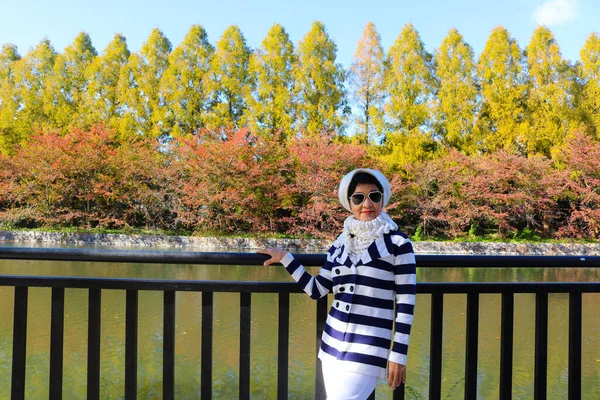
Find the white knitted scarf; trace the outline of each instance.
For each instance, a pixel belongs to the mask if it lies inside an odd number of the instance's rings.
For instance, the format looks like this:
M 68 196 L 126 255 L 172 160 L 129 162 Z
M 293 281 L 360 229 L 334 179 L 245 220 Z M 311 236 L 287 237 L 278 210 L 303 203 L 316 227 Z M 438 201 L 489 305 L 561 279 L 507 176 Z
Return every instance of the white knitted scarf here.
M 391 219 L 387 213 L 381 212 L 378 217 L 370 221 L 359 221 L 353 216 L 348 217 L 344 222 L 344 228 L 341 234 L 339 235 L 334 244 L 338 247 L 344 245 L 349 256 L 353 264 L 357 262 L 364 251 L 376 240 L 384 234 L 398 229 L 397 224 Z

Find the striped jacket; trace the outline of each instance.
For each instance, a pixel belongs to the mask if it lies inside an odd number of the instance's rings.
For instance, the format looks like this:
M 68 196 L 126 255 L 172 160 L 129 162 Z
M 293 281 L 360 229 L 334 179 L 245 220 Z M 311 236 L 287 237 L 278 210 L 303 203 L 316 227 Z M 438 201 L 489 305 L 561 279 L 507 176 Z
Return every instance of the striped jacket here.
M 344 369 L 385 379 L 387 360 L 405 365 L 414 310 L 416 287 L 416 272 L 415 259 L 411 243 L 406 235 L 398 231 L 393 231 L 374 241 L 363 253 L 358 261 L 353 265 L 343 245 L 337 247 L 333 245 L 328 252 L 327 259 L 318 276 L 314 277 L 305 271 L 304 267 L 288 253 L 281 261 L 294 280 L 298 282 L 312 299 L 318 299 L 333 291 L 334 299 L 326 321 L 318 357 L 323 361 L 336 359 L 341 361 Z M 393 331 L 395 318 L 395 334 Z

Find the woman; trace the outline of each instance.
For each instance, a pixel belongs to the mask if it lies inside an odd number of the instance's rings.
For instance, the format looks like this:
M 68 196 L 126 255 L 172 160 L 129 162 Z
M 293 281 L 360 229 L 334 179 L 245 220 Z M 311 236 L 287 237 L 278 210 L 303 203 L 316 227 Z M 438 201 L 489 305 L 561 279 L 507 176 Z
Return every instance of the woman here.
M 390 198 L 391 190 L 389 182 L 379 171 L 368 169 L 355 169 L 342 178 L 338 191 L 339 201 L 352 215 L 345 220 L 343 231 L 330 248 L 326 262 L 317 277 L 310 276 L 290 253 L 279 250 L 259 250 L 270 257 L 264 265 L 280 262 L 311 298 L 318 299 L 333 291 L 334 299 L 326 321 L 318 356 L 322 362 L 323 376 L 328 399 L 367 399 L 376 386 L 378 379 L 386 377 L 386 363 L 388 385 L 394 389 L 406 380 L 406 359 L 415 301 L 416 278 L 414 253 L 409 239 L 383 210 Z M 395 333 L 392 331 L 395 319 Z

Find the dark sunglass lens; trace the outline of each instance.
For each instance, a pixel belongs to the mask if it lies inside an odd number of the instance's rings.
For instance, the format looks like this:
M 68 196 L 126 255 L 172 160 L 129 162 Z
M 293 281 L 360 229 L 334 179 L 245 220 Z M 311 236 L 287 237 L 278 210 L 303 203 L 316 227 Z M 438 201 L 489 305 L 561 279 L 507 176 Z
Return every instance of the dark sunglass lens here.
M 352 202 L 354 205 L 358 205 L 362 203 L 364 201 L 365 195 L 361 193 L 356 193 L 358 194 L 354 194 L 350 197 Z
M 369 195 L 370 200 L 375 203 L 379 203 L 382 199 L 382 194 L 379 192 L 370 192 Z

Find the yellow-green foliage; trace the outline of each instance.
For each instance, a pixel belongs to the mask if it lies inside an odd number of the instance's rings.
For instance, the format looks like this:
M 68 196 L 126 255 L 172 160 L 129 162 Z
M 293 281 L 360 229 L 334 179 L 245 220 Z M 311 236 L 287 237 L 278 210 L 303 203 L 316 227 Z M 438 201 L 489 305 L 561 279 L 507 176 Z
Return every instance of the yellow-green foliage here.
M 384 55 L 380 36 L 377 32 L 374 24 L 369 21 L 358 44 L 349 72 L 349 82 L 351 87 L 353 102 L 359 111 L 355 119 L 356 135 L 360 137 L 364 143 L 368 144 L 374 142 L 379 144 L 384 134 L 384 120 L 383 107 L 385 98 L 384 75 Z
M 10 142 L 16 144 L 23 143 L 35 129 L 49 129 L 52 125 L 52 121 L 45 111 L 50 109 L 52 100 L 45 89 L 52 76 L 56 56 L 56 52 L 48 39 L 44 39 L 21 59 L 14 64 L 15 84 L 13 94 L 17 99 L 18 107 L 14 117 L 14 137 Z
M 169 56 L 169 65 L 164 74 L 160 83 L 160 97 L 165 101 L 165 126 L 174 138 L 184 135 L 190 135 L 206 126 L 210 109 L 210 92 L 208 87 L 211 68 L 211 63 L 214 47 L 210 44 L 206 31 L 199 25 L 194 25 L 188 32 L 183 41 Z
M 117 129 L 119 127 L 122 105 L 119 101 L 119 97 L 118 86 L 121 69 L 127 62 L 130 56 L 125 37 L 117 33 L 106 47 L 101 55 L 97 56 L 89 66 L 87 73 L 88 86 L 84 97 L 83 114 L 87 126 L 101 123 L 113 129 Z
M 488 152 L 503 148 L 514 153 L 521 152 L 526 142 L 527 94 L 527 78 L 524 68 L 524 57 L 516 42 L 504 27 L 498 27 L 493 30 L 479 59 L 477 66 L 477 72 L 480 85 L 481 105 L 481 110 L 476 124 L 474 146 L 479 152 Z
M 400 172 L 407 173 L 406 168 L 421 161 L 432 159 L 437 156 L 436 150 L 440 147 L 428 134 L 417 129 L 407 133 L 401 132 L 394 132 L 387 135 L 385 146 L 382 147 L 379 157 L 386 169 L 395 172 Z
M 56 56 L 52 75 L 44 83 L 44 97 L 49 99 L 44 105 L 44 112 L 50 119 L 51 128 L 62 130 L 71 127 L 84 128 L 87 112 L 85 105 L 84 98 L 89 87 L 89 68 L 98 54 L 92 44 L 90 36 L 82 32 L 77 36 L 72 44 L 66 48 L 64 52 Z
M 526 50 L 528 73 L 531 84 L 528 96 L 529 126 L 527 130 L 526 143 L 527 153 L 549 155 L 552 147 L 561 145 L 570 128 L 576 127 L 577 123 L 573 110 L 574 72 L 568 63 L 563 59 L 558 45 L 551 31 L 545 27 L 539 27 L 535 31 Z
M 297 50 L 298 56 L 298 64 L 294 74 L 298 89 L 299 97 L 299 111 L 297 128 L 309 135 L 318 135 L 324 132 L 339 132 L 342 128 L 342 116 L 345 111 L 344 71 L 340 63 L 336 63 L 337 46 L 329 37 L 323 24 L 319 22 L 314 22 L 311 29 L 300 42 Z
M 219 129 L 225 127 L 236 128 L 246 125 L 243 118 L 247 104 L 247 100 L 253 89 L 254 83 L 249 70 L 249 61 L 251 52 L 239 27 L 230 25 L 218 41 L 211 64 L 211 75 L 207 87 L 211 94 L 214 104 L 209 115 L 207 125 L 213 129 Z
M 427 52 L 423 43 L 412 24 L 406 24 L 387 54 L 385 74 L 385 90 L 388 95 L 388 99 L 385 105 L 385 119 L 387 123 L 387 130 L 385 143 L 381 151 L 381 159 L 388 168 L 394 171 L 405 171 L 405 167 L 417 161 L 431 158 L 434 154 L 436 145 L 432 137 L 432 120 L 433 102 L 438 88 L 438 84 L 435 74 L 432 55 Z
M 171 51 L 171 45 L 169 41 L 159 29 L 155 28 L 151 33 L 148 40 L 144 43 L 140 52 L 131 55 L 128 62 L 122 67 L 119 83 L 119 101 L 125 105 L 120 126 L 120 133 L 122 137 L 143 136 L 151 138 L 157 138 L 168 133 L 164 118 L 166 111 L 159 96 L 159 83 L 169 64 L 168 58 Z
M 432 56 L 425 50 L 425 46 L 412 24 L 406 24 L 388 52 L 386 65 L 385 88 L 389 97 L 385 109 L 389 132 L 400 132 L 407 134 L 421 128 L 431 128 L 432 116 L 432 102 L 437 89 L 437 85 Z
M 597 138 L 600 133 L 600 36 L 594 32 L 587 39 L 580 53 L 582 63 L 581 68 L 583 81 L 582 100 L 582 108 L 595 132 Z
M 143 47 L 131 55 L 124 37 L 117 34 L 99 56 L 89 35 L 81 32 L 63 52 L 57 53 L 47 38 L 21 56 L 15 45 L 5 44 L 0 52 L 0 153 L 12 154 L 37 131 L 57 131 L 61 134 L 102 123 L 123 140 L 167 140 L 208 131 L 220 140 L 227 129 L 247 128 L 261 137 L 276 137 L 281 143 L 299 136 L 334 137 L 337 142 L 375 144 L 368 152 L 379 155 L 391 169 L 402 169 L 407 162 L 432 158 L 440 148 L 452 148 L 467 154 L 480 155 L 502 149 L 521 155 L 541 154 L 552 157 L 574 132 L 585 132 L 597 141 L 600 127 L 600 36 L 591 33 L 581 50 L 581 60 L 572 65 L 564 59 L 550 29 L 543 27 L 537 28 L 524 52 L 504 27 L 494 28 L 475 66 L 472 50 L 457 30 L 450 30 L 432 57 L 412 24 L 406 24 L 385 54 L 380 36 L 372 22 L 366 25 L 347 71 L 336 61 L 337 47 L 322 23 L 316 21 L 295 48 L 282 25 L 273 25 L 257 50 L 250 48 L 238 26 L 229 26 L 213 47 L 201 25 L 193 25 L 182 42 L 172 52 L 171 43 L 159 29 L 153 29 Z
M 261 47 L 252 54 L 249 68 L 251 73 L 256 81 L 256 89 L 253 95 L 248 97 L 248 106 L 246 114 L 246 118 L 252 131 L 256 132 L 262 136 L 277 136 L 283 141 L 295 136 L 293 125 L 295 121 L 298 107 L 293 71 L 297 62 L 293 44 L 284 28 L 278 24 L 274 24 L 271 28 L 262 42 Z
M 0 153 L 9 153 L 15 143 L 20 141 L 15 129 L 14 118 L 17 112 L 19 99 L 15 94 L 15 70 L 16 62 L 21 59 L 16 46 L 8 44 L 4 44 L 0 53 Z
M 472 134 L 473 126 L 477 108 L 477 92 L 473 50 L 464 40 L 461 34 L 455 29 L 451 29 L 436 52 L 435 58 L 437 73 L 440 83 L 435 110 L 435 121 L 436 132 L 445 144 L 460 150 L 467 152 L 473 151 Z

